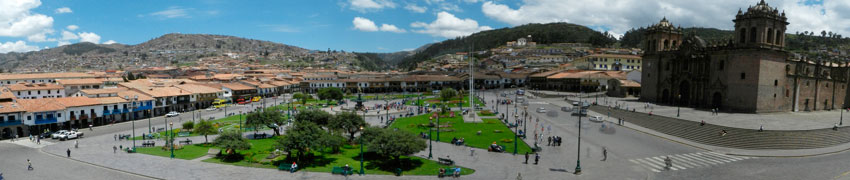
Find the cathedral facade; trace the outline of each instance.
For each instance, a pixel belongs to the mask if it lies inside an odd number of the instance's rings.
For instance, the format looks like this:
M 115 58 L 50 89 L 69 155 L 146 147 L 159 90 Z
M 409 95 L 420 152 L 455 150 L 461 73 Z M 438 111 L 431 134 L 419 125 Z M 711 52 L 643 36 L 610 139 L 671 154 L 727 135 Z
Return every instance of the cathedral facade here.
M 848 69 L 846 62 L 839 63 L 827 58 L 813 58 L 801 56 L 785 50 L 785 31 L 788 24 L 785 13 L 771 7 L 762 0 L 755 6 L 749 7 L 746 12 L 739 10 L 734 21 L 735 34 L 734 38 L 721 42 L 709 43 L 694 35 L 686 35 L 680 27 L 675 27 L 665 19 L 649 27 L 645 35 L 645 52 L 642 65 L 641 100 L 651 102 L 697 108 L 718 108 L 723 111 L 756 113 L 771 112 L 830 110 L 845 107 L 847 88 Z

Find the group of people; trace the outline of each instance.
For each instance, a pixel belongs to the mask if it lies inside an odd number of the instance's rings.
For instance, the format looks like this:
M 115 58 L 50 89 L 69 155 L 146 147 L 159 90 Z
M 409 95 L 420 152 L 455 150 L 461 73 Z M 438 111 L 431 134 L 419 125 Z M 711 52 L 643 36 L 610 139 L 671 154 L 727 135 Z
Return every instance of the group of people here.
M 449 176 L 458 177 L 459 177 L 461 172 L 461 168 L 460 167 L 457 167 L 453 168 L 449 168 L 450 171 L 453 171 L 452 174 L 448 174 Z M 447 176 L 447 169 L 443 168 L 440 168 L 439 171 L 438 177 L 441 178 Z
M 540 157 L 539 153 L 536 153 L 535 151 L 534 156 L 535 156 L 534 163 L 536 165 L 538 164 Z M 524 156 L 525 157 L 525 161 L 524 164 L 528 164 L 529 157 L 529 153 L 527 151 Z
M 454 137 L 451 142 L 452 144 L 457 145 L 459 146 L 464 144 L 465 140 L 465 138 L 461 138 L 459 139 L 455 137 Z
M 562 138 L 559 136 L 550 136 L 549 138 L 548 136 L 547 146 L 560 146 L 562 142 Z

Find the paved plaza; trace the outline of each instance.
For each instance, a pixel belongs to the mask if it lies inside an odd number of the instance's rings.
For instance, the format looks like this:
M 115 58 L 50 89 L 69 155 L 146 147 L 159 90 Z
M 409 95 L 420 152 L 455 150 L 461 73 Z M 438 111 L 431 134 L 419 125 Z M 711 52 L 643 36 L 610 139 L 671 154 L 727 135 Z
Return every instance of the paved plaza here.
M 755 179 L 798 179 L 802 177 L 821 177 L 825 179 L 849 179 L 844 173 L 850 169 L 838 167 L 819 169 L 823 174 L 803 176 L 793 170 L 805 166 L 817 167 L 823 164 L 839 166 L 846 164 L 842 160 L 850 159 L 849 153 L 839 153 L 806 157 L 784 158 L 756 157 L 731 155 L 724 151 L 708 150 L 691 146 L 654 134 L 649 130 L 638 127 L 615 125 L 610 119 L 603 123 L 593 122 L 583 119 L 580 127 L 576 117 L 559 111 L 558 107 L 571 106 L 560 98 L 536 98 L 528 95 L 529 120 L 521 129 L 526 129 L 530 137 L 537 133 L 539 137 L 560 136 L 564 139 L 562 146 L 547 146 L 544 138 L 535 141 L 533 137 L 524 140 L 532 146 L 536 142 L 542 147 L 540 164 L 534 165 L 532 154 L 527 165 L 522 154 L 488 152 L 484 149 L 475 149 L 471 156 L 469 147 L 433 142 L 433 158 L 451 158 L 457 165 L 477 170 L 473 174 L 464 176 L 459 179 L 516 179 L 518 175 L 525 179 L 727 179 L 739 179 L 742 172 L 748 170 L 767 178 L 766 173 L 782 174 L 787 177 Z M 201 162 L 209 156 L 191 160 L 174 159 L 137 153 L 131 154 L 123 152 L 113 153 L 112 146 L 132 146 L 132 141 L 114 141 L 113 134 L 131 134 L 131 123 L 126 122 L 109 126 L 97 127 L 84 138 L 79 139 L 79 148 L 73 148 L 73 141 L 44 140 L 40 146 L 23 139 L 16 142 L 0 141 L 0 171 L 9 179 L 255 179 L 435 179 L 435 176 L 398 176 L 384 175 L 344 176 L 302 171 L 291 173 L 275 169 L 253 168 Z M 137 120 L 135 130 L 137 135 L 147 131 L 147 120 Z M 25 171 L 25 158 L 34 159 L 37 171 Z M 663 169 L 662 159 L 670 156 L 675 161 L 672 169 Z M 752 164 L 767 163 L 785 164 L 772 168 L 753 168 Z M 491 92 L 484 92 L 483 97 L 487 101 L 502 98 Z M 222 118 L 224 112 L 205 112 L 204 117 Z M 381 124 L 378 116 L 367 116 L 366 121 L 371 124 Z M 152 126 L 162 126 L 165 121 L 161 118 L 152 118 Z M 582 175 L 574 175 L 578 157 L 581 162 Z M 531 110 L 543 107 L 557 113 L 538 113 Z M 508 106 L 510 122 L 514 122 L 514 106 Z M 191 114 L 184 113 L 177 121 L 191 120 Z M 414 154 L 419 157 L 427 158 L 429 151 L 425 150 Z M 188 137 L 195 142 L 204 142 L 203 136 Z M 705 171 L 730 172 L 730 174 L 706 174 Z M 578 148 L 579 129 L 581 129 L 581 149 Z M 73 152 L 70 158 L 65 157 L 67 148 Z M 386 102 L 368 101 L 367 106 Z M 402 111 L 390 111 L 391 115 L 407 113 Z M 590 112 L 591 116 L 605 116 L 601 113 Z M 515 111 L 522 113 L 523 109 L 521 104 Z M 44 175 L 44 169 L 56 169 Z M 689 109 L 696 116 L 701 111 Z M 607 152 L 607 159 L 602 154 L 603 147 Z M 249 108 L 234 106 L 234 110 Z M 499 105 L 500 110 L 504 111 L 505 105 Z M 667 112 L 666 107 L 661 107 L 661 112 Z M 324 108 L 330 112 L 338 111 Z M 487 109 L 493 107 L 488 103 Z M 482 117 L 476 116 L 478 122 Z

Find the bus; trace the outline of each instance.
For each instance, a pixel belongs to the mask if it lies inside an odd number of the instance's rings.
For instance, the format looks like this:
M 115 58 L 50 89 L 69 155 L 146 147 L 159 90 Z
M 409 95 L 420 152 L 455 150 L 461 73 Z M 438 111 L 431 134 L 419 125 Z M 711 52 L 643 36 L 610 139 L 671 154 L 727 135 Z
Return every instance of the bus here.
M 222 108 L 227 106 L 228 101 L 223 99 L 215 99 L 212 104 L 214 106 L 212 107 L 218 108 Z

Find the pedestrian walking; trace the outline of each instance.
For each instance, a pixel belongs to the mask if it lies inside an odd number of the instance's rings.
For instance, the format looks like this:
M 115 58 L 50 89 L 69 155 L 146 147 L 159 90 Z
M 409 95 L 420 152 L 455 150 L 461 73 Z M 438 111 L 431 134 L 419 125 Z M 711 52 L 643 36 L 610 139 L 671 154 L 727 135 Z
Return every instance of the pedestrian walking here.
M 70 159 L 71 151 L 69 147 L 66 152 L 67 152 L 67 157 L 69 157 Z
M 524 164 L 528 164 L 529 157 L 529 153 L 527 151 L 525 154 L 525 160 Z
M 117 147 L 115 146 L 113 146 L 113 153 L 117 153 Z
M 547 146 L 550 146 L 552 142 L 552 137 L 550 137 L 552 136 L 548 137 L 547 144 Z
M 78 140 L 75 140 L 74 145 L 75 149 L 78 148 Z
M 607 148 L 605 147 L 603 147 L 602 151 L 603 157 L 602 161 L 606 161 L 607 159 Z
M 534 164 L 537 165 L 539 161 L 540 157 L 539 153 L 535 153 L 535 160 Z
M 40 145 L 40 139 L 42 138 L 38 137 L 35 139 L 37 139 L 36 142 L 36 144 Z
M 471 147 L 469 148 L 470 150 L 470 156 L 474 156 L 474 153 L 475 149 Z
M 27 159 L 27 165 L 28 163 L 27 167 L 28 171 L 30 171 L 34 170 L 34 169 L 30 160 L 31 159 Z
M 114 141 L 115 141 L 119 140 L 117 138 L 117 134 L 114 134 Z

